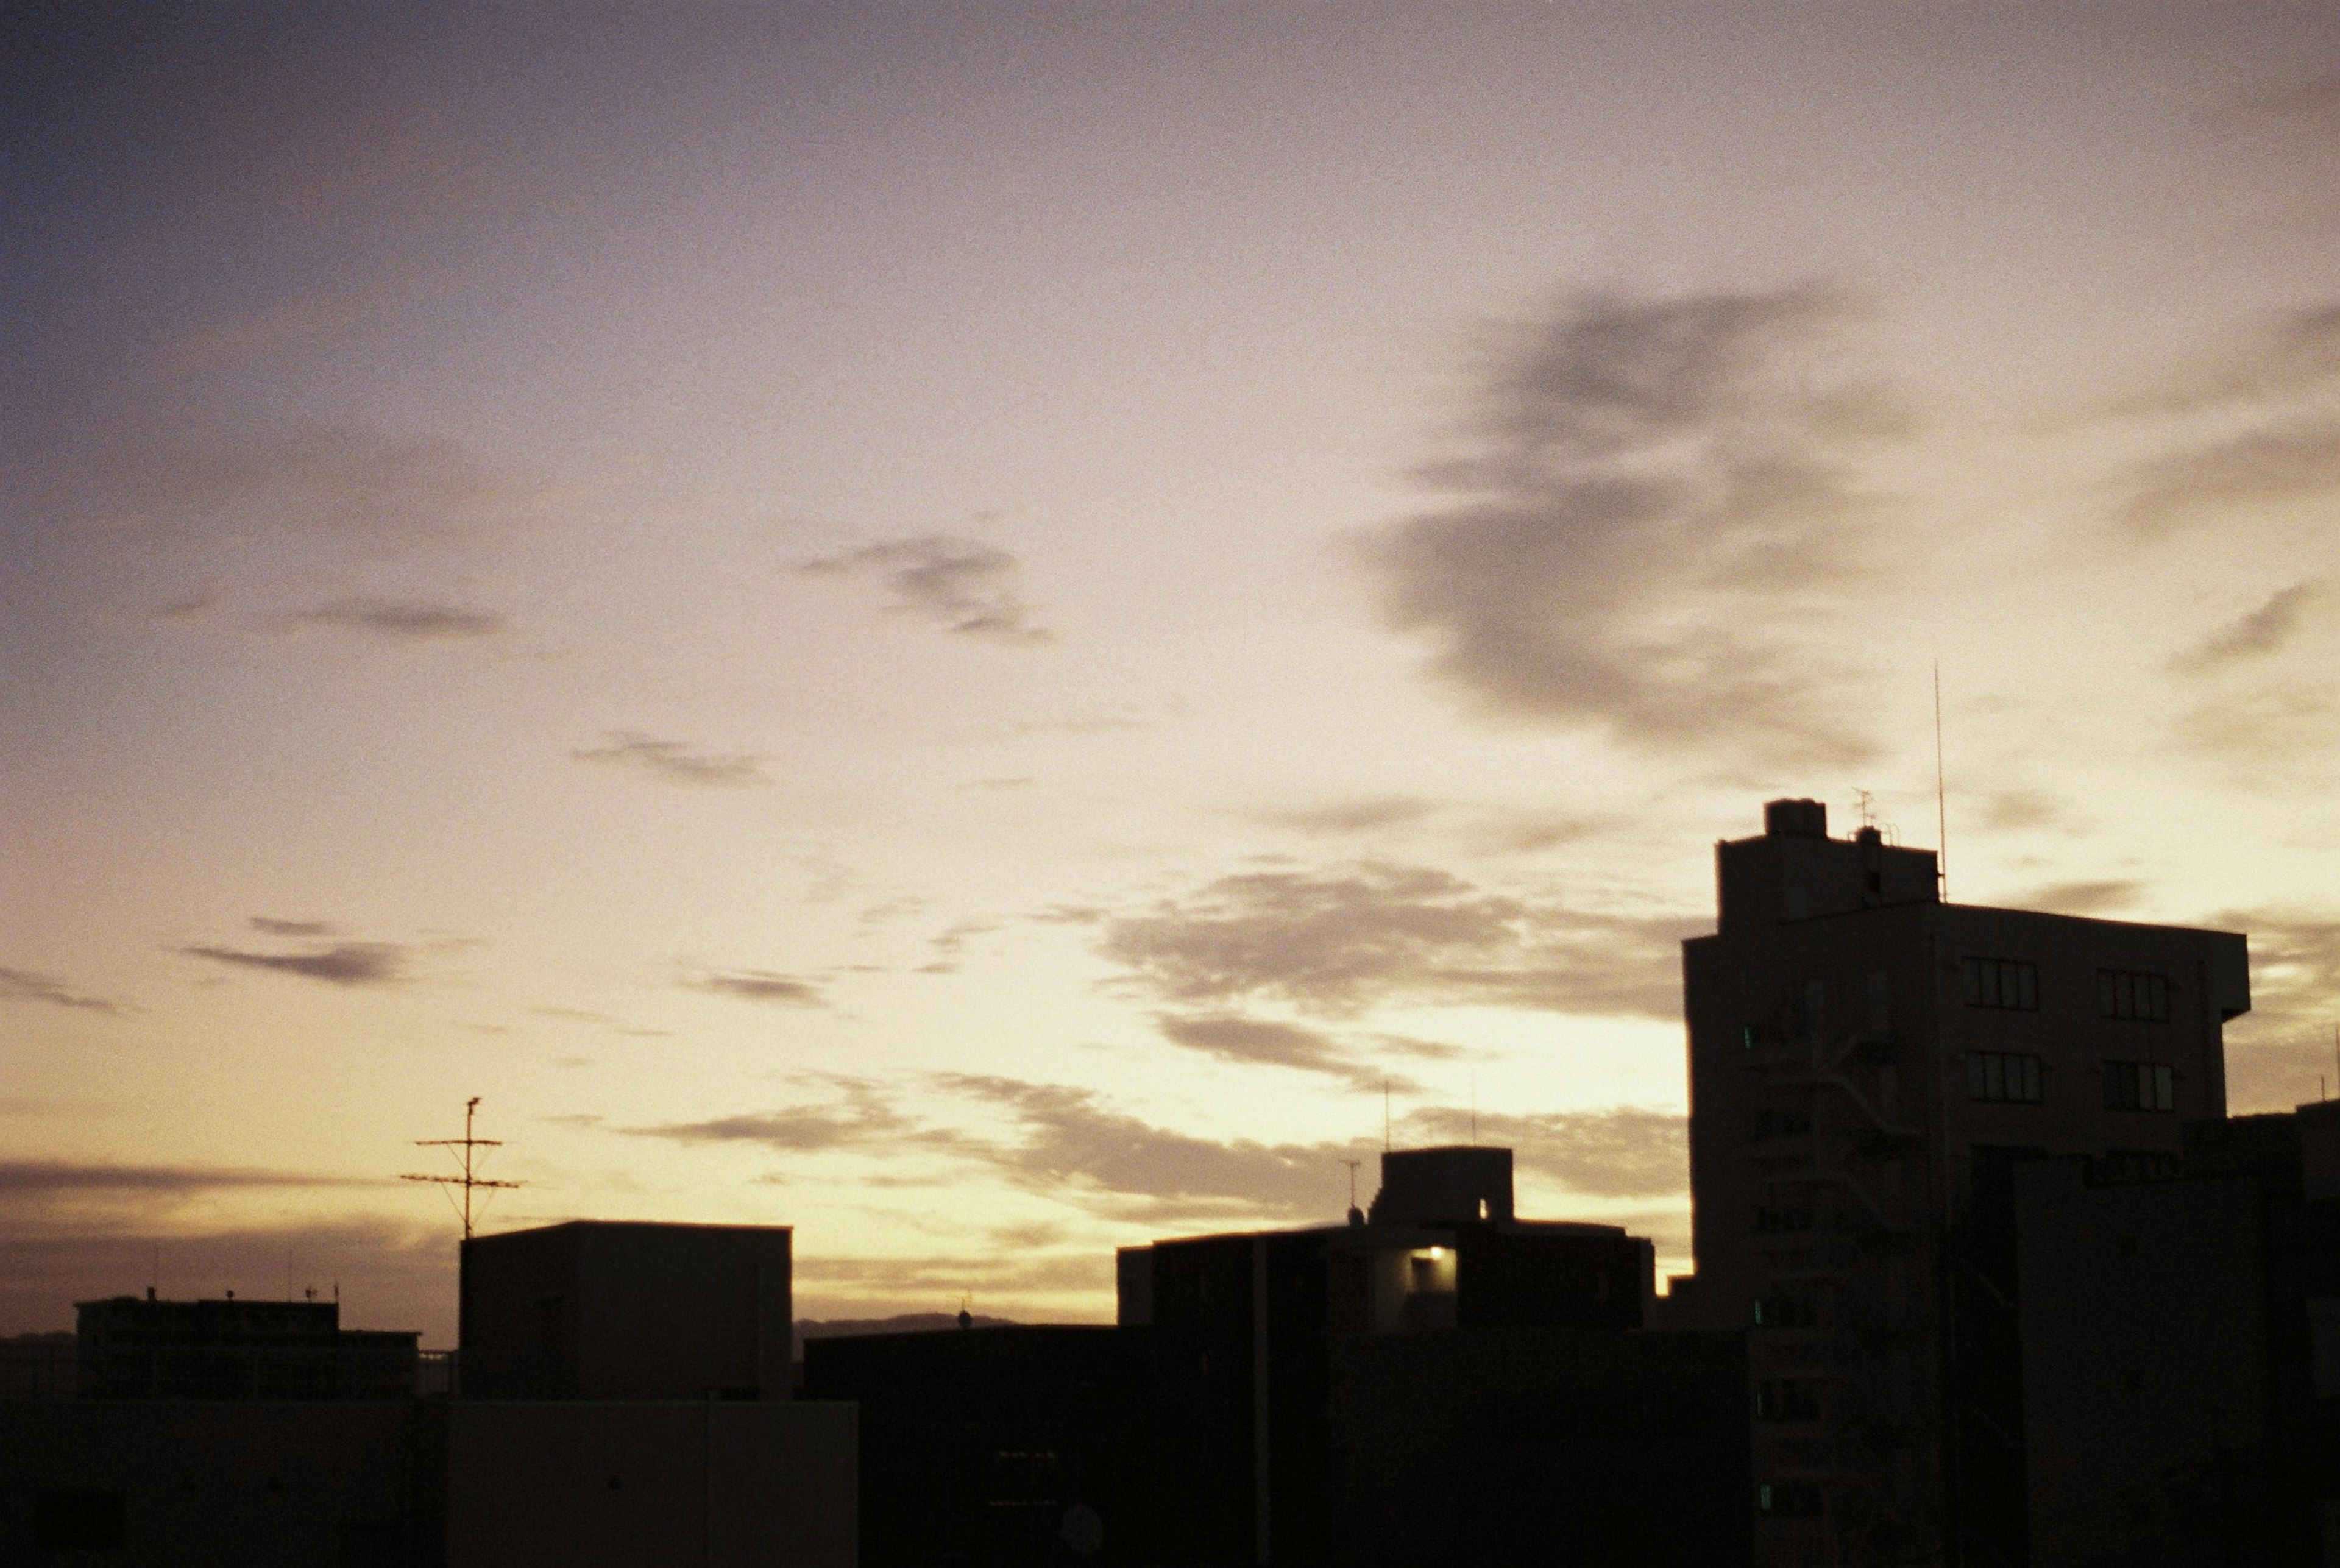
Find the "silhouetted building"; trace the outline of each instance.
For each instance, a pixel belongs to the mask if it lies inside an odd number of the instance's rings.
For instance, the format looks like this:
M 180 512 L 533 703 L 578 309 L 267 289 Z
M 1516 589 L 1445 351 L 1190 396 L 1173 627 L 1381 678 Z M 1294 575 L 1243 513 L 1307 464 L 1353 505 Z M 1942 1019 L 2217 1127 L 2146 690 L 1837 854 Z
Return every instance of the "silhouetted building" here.
M 339 1303 L 223 1299 L 189 1301 L 159 1300 L 124 1296 L 76 1304 L 75 1381 L 78 1396 L 84 1399 L 388 1400 L 412 1396 L 416 1390 L 419 1335 L 415 1332 L 350 1330 L 339 1326 Z
M 858 1498 L 856 1413 L 848 1404 L 704 1399 L 501 1403 L 460 1400 L 426 1408 L 444 1412 L 446 1568 L 672 1568 L 679 1563 L 745 1568 L 856 1568 Z
M 71 1398 L 75 1394 L 79 1335 L 71 1331 L 43 1331 L 0 1338 L 0 1400 Z
M 1121 1255 L 1122 1322 L 1150 1327 L 1155 1394 L 1151 1427 L 1155 1561 L 1179 1563 L 1472 1562 L 1468 1553 L 1516 1542 L 1519 1562 L 1729 1563 L 1745 1513 L 1744 1365 L 1735 1335 L 1640 1335 L 1652 1282 L 1651 1245 L 1616 1226 L 1514 1220 L 1509 1150 L 1454 1148 L 1391 1152 L 1372 1216 L 1344 1226 L 1164 1241 Z M 1607 1491 L 1585 1484 L 1565 1502 L 1545 1499 L 1515 1517 L 1601 1522 L 1569 1543 L 1537 1539 L 1492 1516 L 1462 1526 L 1437 1498 L 1454 1459 L 1406 1438 L 1399 1427 L 1463 1433 L 1522 1375 L 1529 1380 L 1509 1408 L 1572 1412 L 1478 1434 L 1480 1459 L 1552 1480 L 1605 1444 L 1614 1445 Z M 1685 1556 L 1629 1523 L 1685 1509 L 1720 1510 L 1723 1524 Z M 1632 1408 L 1641 1401 L 1703 1424 L 1635 1447 Z M 1406 1496 L 1420 1503 L 1416 1529 L 1401 1539 L 1360 1524 Z M 1669 1406 L 1641 1373 L 1707 1383 L 1698 1397 Z M 1738 1453 L 1737 1465 L 1677 1464 L 1681 1454 Z M 1362 1514 L 1342 1499 L 1379 1499 Z
M 580 1221 L 464 1240 L 461 1252 L 459 1391 L 462 1398 L 630 1400 L 788 1397 L 792 1380 L 790 1230 L 787 1227 Z
M 1575 1568 L 1579 1566 L 1723 1568 L 1749 1562 L 1751 1530 L 1746 1337 L 1740 1333 L 1590 1332 L 1547 1328 L 1486 1328 L 1418 1335 L 1341 1336 L 1334 1342 L 1330 1420 L 1333 1435 L 1332 1562 L 1372 1568 Z
M 412 1402 L 211 1400 L 72 1400 L 0 1404 L 0 1563 L 235 1564 L 240 1568 L 401 1568 L 444 1562 L 439 1493 L 444 1471 L 416 1461 L 435 1449 L 427 1427 L 437 1406 Z
M 978 1568 L 1078 1561 L 1104 1563 L 1145 1563 L 1151 1533 L 1143 1513 L 1145 1424 L 1151 1403 L 1150 1348 L 1145 1329 L 1063 1325 L 990 1327 L 813 1338 L 806 1343 L 805 1394 L 808 1399 L 853 1401 L 859 1406 L 862 1568 Z
M 2026 1462 L 2013 1168 L 2030 1158 L 2074 1154 L 2135 1176 L 2176 1169 L 2181 1120 L 2224 1116 L 2223 1022 L 2249 1008 L 2245 939 L 2232 934 L 1941 903 L 1933 853 L 1893 846 L 1874 828 L 1835 840 L 1819 802 L 1781 799 L 1767 805 L 1764 835 L 1718 845 L 1719 930 L 1683 945 L 1691 1067 L 1695 1281 L 1679 1310 L 1711 1325 L 1750 1328 L 1760 1558 L 1774 1563 L 2024 1563 Z
M 2028 1165 L 2018 1176 L 2021 1330 L 2030 1547 L 2038 1564 L 2315 1564 L 2340 1560 L 2340 1104 L 2316 1104 L 2288 1113 L 2187 1125 L 2182 1177 L 2075 1158 Z
M 849 1405 L 705 1400 L 634 1403 L 75 1401 L 0 1404 L 0 1563 L 228 1564 L 246 1568 L 670 1568 L 679 1563 L 739 1568 L 854 1568 L 856 1523 L 854 1411 Z

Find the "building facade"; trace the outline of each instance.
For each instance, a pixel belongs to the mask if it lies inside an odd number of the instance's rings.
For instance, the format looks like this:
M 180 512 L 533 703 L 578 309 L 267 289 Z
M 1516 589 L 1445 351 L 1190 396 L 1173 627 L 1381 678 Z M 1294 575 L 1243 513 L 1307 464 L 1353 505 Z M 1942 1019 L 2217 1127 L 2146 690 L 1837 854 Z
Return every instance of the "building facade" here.
M 460 1394 L 472 1399 L 672 1400 L 707 1397 L 786 1399 L 792 1388 L 791 1233 L 789 1227 L 577 1221 L 467 1239 L 461 1245 L 460 1292 Z
M 2249 1008 L 2246 942 L 2235 934 L 1943 903 L 1933 853 L 1893 846 L 1873 827 L 1834 839 L 1818 801 L 1770 802 L 1763 835 L 1718 845 L 1719 929 L 1685 943 L 1696 1322 L 1750 1330 L 1760 1560 L 1778 1565 L 2025 1563 L 2027 1554 L 2014 1167 L 2037 1156 L 2080 1156 L 2105 1171 L 2140 1176 L 2176 1169 L 2181 1122 L 2225 1116 L 2223 1023 Z

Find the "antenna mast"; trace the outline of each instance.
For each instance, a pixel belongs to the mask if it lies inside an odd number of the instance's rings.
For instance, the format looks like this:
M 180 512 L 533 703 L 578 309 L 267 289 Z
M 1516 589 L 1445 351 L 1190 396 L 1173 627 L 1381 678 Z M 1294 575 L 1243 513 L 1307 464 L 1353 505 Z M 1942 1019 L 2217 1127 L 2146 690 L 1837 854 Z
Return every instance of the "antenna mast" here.
M 461 1172 L 459 1176 L 402 1174 L 398 1179 L 434 1184 L 444 1189 L 461 1187 L 462 1193 L 460 1207 L 464 1240 L 472 1239 L 474 1221 L 472 1197 L 475 1189 L 513 1189 L 522 1185 L 519 1182 L 486 1179 L 476 1173 L 477 1150 L 501 1146 L 501 1140 L 481 1139 L 473 1136 L 474 1116 L 481 1097 L 473 1097 L 466 1102 L 465 1135 L 460 1139 L 416 1140 L 416 1146 L 434 1146 L 460 1150 Z
M 1946 793 L 1944 780 L 1942 711 L 1939 664 L 1937 659 L 1933 668 L 1935 736 L 1937 746 L 1938 840 L 1938 897 L 1947 903 L 1947 830 Z

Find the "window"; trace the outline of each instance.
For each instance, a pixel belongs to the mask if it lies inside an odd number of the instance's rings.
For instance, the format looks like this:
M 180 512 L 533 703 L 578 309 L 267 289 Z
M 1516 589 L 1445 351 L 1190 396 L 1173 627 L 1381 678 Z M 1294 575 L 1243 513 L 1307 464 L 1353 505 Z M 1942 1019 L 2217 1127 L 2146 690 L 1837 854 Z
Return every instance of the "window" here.
M 1813 1230 L 1815 1218 L 1813 1210 L 1808 1206 L 1762 1206 L 1755 1210 L 1754 1230 L 1758 1234 L 1800 1233 Z
M 1968 1052 L 1966 1057 L 1968 1094 L 1970 1099 L 2032 1104 L 2043 1103 L 2042 1059 L 2036 1056 L 1992 1052 Z
M 1750 1136 L 1751 1141 L 1760 1142 L 1780 1138 L 1808 1136 L 1812 1132 L 1812 1118 L 1808 1111 L 1792 1108 L 1764 1107 L 1754 1111 Z
M 1818 1394 L 1810 1384 L 1783 1380 L 1765 1380 L 1758 1383 L 1756 1388 L 1756 1415 L 1758 1420 L 1780 1422 L 1813 1422 L 1820 1419 L 1820 1407 Z
M 2109 1149 L 2097 1164 L 2098 1180 L 2107 1184 L 2126 1184 L 2172 1179 L 2181 1175 L 2181 1157 L 2173 1152 L 2127 1149 Z
M 1778 1295 L 1756 1299 L 1753 1304 L 1752 1321 L 1756 1326 L 1770 1328 L 1813 1327 L 1817 1323 L 1817 1312 L 1813 1302 L 1808 1297 L 1788 1295 Z
M 2098 1013 L 2102 1017 L 2161 1022 L 2169 1021 L 2168 981 L 2163 975 L 2101 969 L 2097 972 Z
M 2018 960 L 1968 957 L 1963 960 L 1963 999 L 1968 1006 L 2021 1010 L 2038 1010 L 2037 965 Z
M 1776 1481 L 1760 1484 L 1757 1489 L 1759 1511 L 1767 1516 L 1807 1518 L 1819 1516 L 1823 1511 L 1821 1489 L 1816 1483 L 1800 1481 Z
M 2169 1112 L 2174 1110 L 2173 1069 L 2169 1065 L 2107 1059 L 2104 1063 L 2105 1104 L 2107 1109 L 2125 1111 Z

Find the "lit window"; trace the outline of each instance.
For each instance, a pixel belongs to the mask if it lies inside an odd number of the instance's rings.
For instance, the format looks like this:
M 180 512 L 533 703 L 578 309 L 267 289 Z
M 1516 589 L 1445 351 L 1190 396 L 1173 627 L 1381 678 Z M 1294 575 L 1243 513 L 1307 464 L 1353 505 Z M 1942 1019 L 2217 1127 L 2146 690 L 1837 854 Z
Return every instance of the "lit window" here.
M 2038 1009 L 2037 964 L 2018 960 L 1967 957 L 1962 965 L 1963 998 L 1967 1006 L 2029 1011 Z
M 1970 1099 L 2031 1104 L 2043 1103 L 2042 1060 L 2037 1056 L 1993 1052 L 1968 1052 L 1966 1056 L 1967 1088 Z

